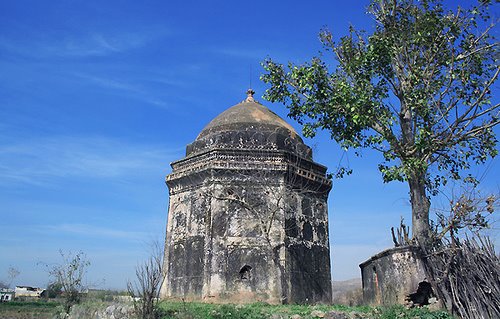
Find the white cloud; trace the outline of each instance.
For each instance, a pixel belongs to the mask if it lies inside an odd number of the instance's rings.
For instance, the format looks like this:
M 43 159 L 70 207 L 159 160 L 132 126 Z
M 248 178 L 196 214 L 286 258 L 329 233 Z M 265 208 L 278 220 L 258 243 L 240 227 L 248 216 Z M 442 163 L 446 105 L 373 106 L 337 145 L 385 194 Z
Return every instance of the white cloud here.
M 136 93 L 138 92 L 142 93 L 142 90 L 137 86 L 126 82 L 113 79 L 84 74 L 76 74 L 77 77 L 81 78 L 101 87 L 108 89 L 114 89 L 127 91 L 131 91 Z
M 2 234 L 12 236 L 9 238 L 5 238 L 1 241 L 14 245 L 24 244 L 27 240 L 36 240 L 42 234 L 46 240 L 48 237 L 57 238 L 60 236 L 74 240 L 76 236 L 93 240 L 98 239 L 116 239 L 133 241 L 139 243 L 144 243 L 151 239 L 151 232 L 143 231 L 139 231 L 135 229 L 130 229 L 130 227 L 124 228 L 112 223 L 113 227 L 104 227 L 100 225 L 95 225 L 87 223 L 62 223 L 49 225 L 41 224 L 31 224 L 23 225 L 22 230 L 25 235 L 21 238 L 14 234 L 20 229 L 14 230 L 17 226 L 4 227 L 0 226 L 0 230 L 2 230 Z M 145 229 L 145 227 L 140 228 Z
M 3 142 L 0 146 L 0 185 L 8 186 L 16 183 L 45 184 L 60 178 L 76 177 L 89 178 L 111 178 L 147 175 L 168 170 L 169 162 L 181 155 L 182 148 L 174 148 L 165 150 L 163 145 L 136 145 L 107 138 L 93 137 L 51 137 L 49 138 L 40 138 L 27 141 L 7 143 Z
M 80 74 L 74 74 L 80 78 L 89 81 L 91 84 L 96 85 L 105 89 L 110 89 L 117 90 L 121 92 L 127 92 L 131 96 L 138 99 L 150 104 L 163 108 L 172 108 L 169 104 L 157 97 L 152 94 L 145 88 L 139 85 L 128 82 L 117 80 L 115 79 L 78 73 Z M 173 81 L 169 83 L 172 85 Z
M 145 28 L 136 32 L 109 33 L 97 32 L 93 32 L 77 35 L 71 34 L 71 36 L 59 33 L 45 34 L 30 38 L 22 38 L 14 39 L 2 37 L 0 43 L 0 49 L 1 49 L 25 56 L 39 58 L 62 57 L 64 58 L 81 57 L 104 56 L 118 53 L 141 47 L 153 41 L 171 34 L 170 31 L 164 28 Z
M 122 230 L 111 228 L 102 227 L 94 225 L 86 224 L 74 224 L 64 223 L 64 224 L 40 226 L 40 230 L 51 233 L 56 232 L 61 232 L 67 234 L 74 235 L 78 235 L 91 238 L 93 239 L 97 238 L 120 239 L 124 239 L 142 242 L 148 239 L 149 234 L 145 232 L 141 232 L 126 230 Z

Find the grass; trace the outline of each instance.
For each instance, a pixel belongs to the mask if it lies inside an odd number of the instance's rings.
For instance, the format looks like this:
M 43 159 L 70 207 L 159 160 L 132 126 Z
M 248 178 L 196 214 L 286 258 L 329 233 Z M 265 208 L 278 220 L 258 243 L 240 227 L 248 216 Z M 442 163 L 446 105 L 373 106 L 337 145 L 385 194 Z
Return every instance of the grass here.
M 36 301 L 14 301 L 10 302 L 6 302 L 0 303 L 0 318 L 17 319 L 29 319 L 33 318 L 40 319 L 49 319 L 53 318 L 56 314 L 61 312 L 62 308 L 60 303 L 56 302 Z
M 385 307 L 371 307 L 365 306 L 351 307 L 339 305 L 271 305 L 263 303 L 259 303 L 244 305 L 237 305 L 227 304 L 223 305 L 192 302 L 174 302 L 166 301 L 159 304 L 162 314 L 162 319 L 259 319 L 270 318 L 274 319 L 283 318 L 290 318 L 294 315 L 298 315 L 303 319 L 310 319 L 317 318 L 318 311 L 324 314 L 335 312 L 349 314 L 356 318 L 377 319 L 412 319 L 416 318 L 423 319 L 453 319 L 453 317 L 444 311 L 431 311 L 425 308 L 413 309 L 407 309 L 401 306 Z
M 454 317 L 445 311 L 431 311 L 426 308 L 418 308 L 406 309 L 405 307 L 398 305 L 394 306 L 388 307 L 379 307 L 374 309 L 375 319 L 395 319 L 393 318 L 402 319 L 454 319 Z
M 431 311 L 425 308 L 406 309 L 402 306 L 382 307 L 357 306 L 351 307 L 340 305 L 271 305 L 264 303 L 256 303 L 243 305 L 225 304 L 209 304 L 197 302 L 181 302 L 163 301 L 159 305 L 163 319 L 281 319 L 288 319 L 297 314 L 302 319 L 308 319 L 319 318 L 313 314 L 328 314 L 333 312 L 346 314 L 348 318 L 369 319 L 454 319 L 451 315 L 443 311 Z M 12 302 L 0 303 L 0 319 L 52 319 L 57 313 L 61 313 L 62 309 L 61 303 L 56 302 L 39 301 L 35 302 Z M 108 303 L 94 300 L 87 300 L 82 304 L 82 308 L 106 307 Z M 338 315 L 329 317 L 342 318 Z

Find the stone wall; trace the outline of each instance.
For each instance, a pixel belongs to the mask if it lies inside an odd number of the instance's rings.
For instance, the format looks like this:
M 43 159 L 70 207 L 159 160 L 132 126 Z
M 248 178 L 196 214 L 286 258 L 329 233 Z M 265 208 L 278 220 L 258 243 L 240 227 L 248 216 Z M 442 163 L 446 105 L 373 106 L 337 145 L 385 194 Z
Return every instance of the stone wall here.
M 383 305 L 404 304 L 406 296 L 416 291 L 420 282 L 425 281 L 426 277 L 422 262 L 418 255 L 416 248 L 411 246 L 388 249 L 372 257 L 360 265 L 362 274 L 363 294 L 363 299 L 366 304 L 377 305 Z
M 262 223 L 264 219 L 270 218 L 268 212 L 277 208 L 272 199 L 262 196 L 262 188 L 248 181 L 241 180 L 233 173 L 231 180 L 224 180 L 229 176 L 223 172 L 213 172 L 203 178 L 204 183 L 195 189 L 182 189 L 177 193 L 171 194 L 167 234 L 166 263 L 167 280 L 161 291 L 164 297 L 191 300 L 201 300 L 211 302 L 252 302 L 256 301 L 279 302 L 279 267 L 275 266 L 271 248 L 275 240 L 282 240 L 279 228 L 280 223 L 279 218 L 275 218 L 274 223 L 267 231 L 268 236 L 263 236 Z M 275 194 L 280 193 L 279 186 L 265 185 L 268 192 Z M 248 203 L 253 207 L 246 209 L 242 203 Z
M 329 252 L 329 242 L 327 217 L 327 204 L 325 196 L 317 196 L 320 194 L 299 192 L 290 197 L 289 201 L 291 205 L 285 219 L 286 249 L 286 266 L 290 289 L 288 296 L 290 303 L 330 303 L 332 299 L 331 288 L 331 276 Z M 297 207 L 292 204 L 297 202 Z
M 328 230 L 327 198 L 331 185 L 324 177 L 325 168 L 304 159 L 300 159 L 282 151 L 218 151 L 211 154 L 199 154 L 173 164 L 174 172 L 166 178 L 170 193 L 170 199 L 165 254 L 166 258 L 165 267 L 167 278 L 162 288 L 162 298 L 197 300 L 211 302 L 251 302 L 262 301 L 270 303 L 307 302 L 331 302 L 330 268 Z
M 94 303 L 85 303 L 79 304 L 72 306 L 70 313 L 67 319 L 133 319 L 135 318 L 133 306 L 131 304 L 119 303 L 111 303 L 113 304 L 101 303 L 96 302 Z

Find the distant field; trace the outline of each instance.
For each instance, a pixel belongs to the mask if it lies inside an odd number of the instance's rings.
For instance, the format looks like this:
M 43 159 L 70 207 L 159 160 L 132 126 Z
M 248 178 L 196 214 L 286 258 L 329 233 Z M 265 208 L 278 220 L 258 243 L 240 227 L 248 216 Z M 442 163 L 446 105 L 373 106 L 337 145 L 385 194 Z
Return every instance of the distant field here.
M 56 302 L 18 302 L 15 301 L 11 302 L 6 302 L 0 303 L 0 319 L 52 319 L 55 315 L 60 310 L 59 306 L 60 304 Z

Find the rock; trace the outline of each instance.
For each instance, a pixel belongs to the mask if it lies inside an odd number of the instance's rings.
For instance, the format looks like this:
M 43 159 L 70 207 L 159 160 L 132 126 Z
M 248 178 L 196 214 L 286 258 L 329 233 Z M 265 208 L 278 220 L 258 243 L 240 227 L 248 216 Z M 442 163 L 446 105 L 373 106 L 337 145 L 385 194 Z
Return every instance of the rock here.
M 347 318 L 352 319 L 367 319 L 369 318 L 367 314 L 366 313 L 356 312 L 351 312 L 350 314 L 349 312 L 349 317 Z
M 332 312 L 328 312 L 324 318 L 327 319 L 350 319 L 348 315 L 343 312 L 335 311 L 330 311 Z
M 63 318 L 72 319 L 128 319 L 133 318 L 133 306 L 129 305 L 119 304 L 97 305 L 81 304 L 72 307 L 71 312 L 69 316 Z
M 435 297 L 431 297 L 430 299 L 429 297 L 429 305 L 427 306 L 428 308 L 429 309 L 433 311 L 441 310 L 444 308 L 441 302 Z
M 289 318 L 292 319 L 302 319 L 302 317 L 300 315 L 296 314 L 293 315 Z
M 106 314 L 108 315 L 112 315 L 116 312 L 116 308 L 117 308 L 115 305 L 111 305 L 107 307 L 106 310 Z
M 317 318 L 324 318 L 326 314 L 324 312 L 317 310 L 313 310 L 315 311 L 312 311 L 310 315 L 312 316 L 310 317 Z

